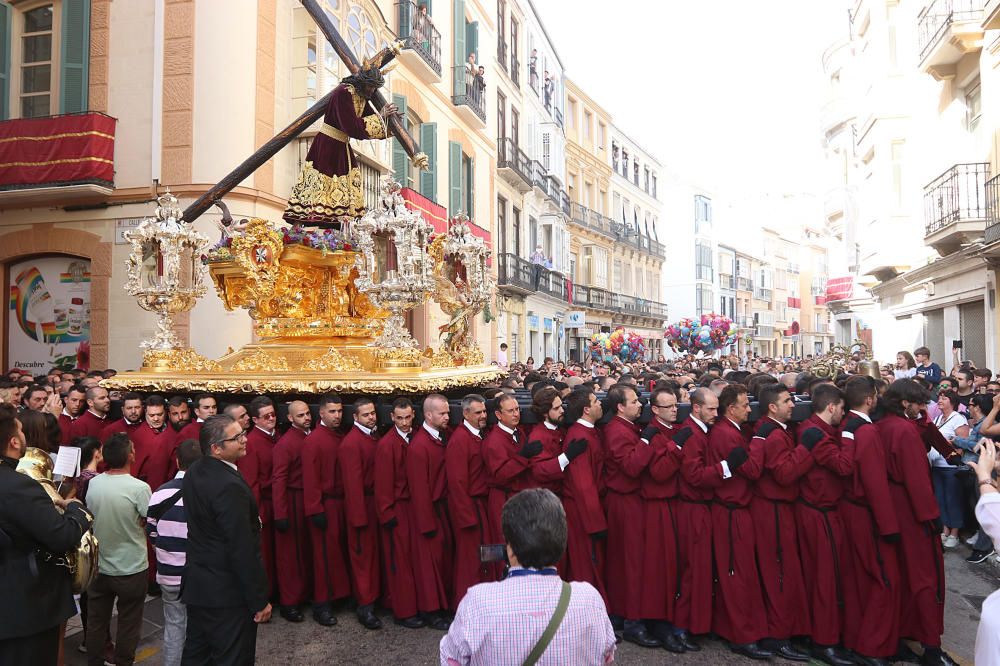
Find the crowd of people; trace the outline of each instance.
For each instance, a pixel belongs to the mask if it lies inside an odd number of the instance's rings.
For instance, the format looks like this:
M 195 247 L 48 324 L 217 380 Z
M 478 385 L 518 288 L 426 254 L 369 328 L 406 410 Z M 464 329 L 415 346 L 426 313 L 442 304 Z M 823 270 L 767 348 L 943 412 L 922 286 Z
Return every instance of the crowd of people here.
M 101 544 L 98 577 L 80 599 L 89 663 L 129 663 L 135 652 L 146 592 L 163 595 L 165 664 L 252 658 L 256 624 L 270 620 L 272 600 L 285 621 L 337 625 L 337 612 L 349 604 L 363 628 L 381 629 L 380 606 L 400 627 L 448 631 L 441 654 L 462 664 L 474 659 L 461 604 L 472 586 L 505 578 L 504 555 L 485 556 L 510 538 L 503 507 L 518 492 L 542 487 L 562 500 L 567 535 L 555 569 L 563 579 L 591 585 L 605 605 L 612 637 L 676 653 L 701 650 L 699 636 L 714 632 L 745 657 L 878 665 L 901 659 L 928 664 L 954 664 L 941 647 L 945 590 L 942 548 L 956 548 L 961 531 L 971 536 L 971 563 L 990 557 L 996 530 L 983 506 L 977 534 L 976 501 L 995 492 L 993 445 L 1000 402 L 991 373 L 958 363 L 949 377 L 930 361 L 927 349 L 901 354 L 881 379 L 859 373 L 859 358 L 832 373 L 812 374 L 814 359 L 694 358 L 637 362 L 508 363 L 503 348 L 504 381 L 458 399 L 432 393 L 419 401 L 357 397 L 348 405 L 336 394 L 282 404 L 267 396 L 235 396 L 220 407 L 216 396 L 112 395 L 98 383 L 113 372 L 54 372 L 34 378 L 12 370 L 0 393 L 7 406 L 0 416 L 5 471 L 31 446 L 54 455 L 61 444 L 81 448 L 80 473 L 63 481 L 65 513 L 46 518 L 69 535 L 92 527 Z M 0 634 L 0 652 L 48 640 L 70 614 L 63 598 L 31 632 Z M 0 508 L 0 535 L 22 545 L 32 538 L 15 501 Z M 50 535 L 34 535 L 50 553 L 67 549 Z M 204 628 L 214 620 L 226 625 L 227 644 Z M 119 628 L 113 645 L 108 627 L 117 604 Z M 614 652 L 613 645 L 592 658 L 598 664 Z M 905 641 L 921 643 L 919 656 Z

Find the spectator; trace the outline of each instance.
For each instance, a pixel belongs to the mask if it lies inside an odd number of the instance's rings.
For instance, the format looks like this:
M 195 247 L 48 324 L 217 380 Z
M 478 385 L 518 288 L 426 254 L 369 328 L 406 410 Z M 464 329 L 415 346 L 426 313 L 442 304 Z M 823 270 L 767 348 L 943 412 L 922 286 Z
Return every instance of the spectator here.
M 532 49 L 529 59 L 529 71 L 532 73 L 537 74 L 537 66 L 538 56 L 537 49 Z
M 44 409 L 49 395 L 46 389 L 43 385 L 36 384 L 27 388 L 22 398 L 23 410 L 30 410 L 40 412 Z
M 75 497 L 86 505 L 86 499 L 89 483 L 98 473 L 98 466 L 103 463 L 103 459 L 100 440 L 94 437 L 81 437 L 72 441 L 70 445 L 81 449 L 80 474 L 76 479 Z M 87 591 L 82 591 L 79 598 L 79 606 L 84 640 L 79 647 L 79 652 L 86 653 L 86 636 L 88 624 L 89 605 Z M 104 652 L 105 661 L 113 662 L 114 654 L 114 644 L 111 639 L 109 627 L 106 637 Z
M 131 476 L 130 469 L 135 460 L 134 448 L 126 433 L 116 433 L 105 442 L 102 451 L 108 470 L 91 479 L 87 493 L 88 506 L 95 516 L 94 532 L 100 544 L 98 575 L 88 590 L 89 628 L 87 635 L 88 665 L 103 666 L 103 650 L 113 610 L 117 605 L 118 615 L 114 661 L 117 665 L 129 665 L 133 663 L 140 636 L 147 583 L 148 564 L 145 533 L 142 526 L 151 493 L 147 484 Z
M 974 376 L 973 385 L 974 392 L 979 393 L 984 393 L 988 392 L 988 384 L 989 384 L 993 374 L 991 370 L 987 368 L 978 368 L 973 371 Z
M 924 377 L 930 383 L 932 387 L 936 386 L 942 379 L 942 372 L 939 365 L 930 361 L 931 356 L 930 351 L 927 347 L 920 347 L 913 351 L 916 363 L 916 375 Z
M 970 404 L 970 434 L 966 437 L 955 437 L 952 443 L 962 451 L 962 462 L 967 465 L 977 462 L 979 458 L 977 447 L 982 436 L 990 434 L 1000 434 L 1000 427 L 995 426 L 997 415 L 1000 410 L 1000 396 L 975 395 Z M 972 548 L 972 553 L 966 558 L 967 562 L 978 564 L 983 562 L 993 554 L 994 547 L 989 535 L 981 527 L 967 542 Z M 965 494 L 974 508 L 980 497 L 980 489 L 969 475 L 960 476 Z
M 947 548 L 955 548 L 959 542 L 958 536 L 960 528 L 964 527 L 964 505 L 962 489 L 957 474 L 966 468 L 951 465 L 937 450 L 932 448 L 928 454 L 932 467 L 932 478 L 944 528 L 942 535 L 942 543 Z M 957 411 L 959 397 L 953 390 L 939 392 L 937 403 L 941 413 L 934 420 L 934 424 L 949 443 L 957 437 L 968 437 L 970 430 L 966 418 Z
M 28 447 L 38 448 L 53 456 L 58 453 L 61 438 L 58 421 L 55 417 L 48 413 L 31 410 L 21 411 L 18 416 Z
M 473 663 L 561 665 L 608 664 L 614 659 L 615 637 L 604 602 L 596 589 L 587 582 L 562 582 L 555 567 L 566 549 L 567 529 L 566 518 L 561 502 L 550 490 L 530 488 L 515 495 L 504 504 L 501 520 L 510 572 L 506 580 L 472 586 L 460 603 L 449 631 L 440 644 L 441 663 L 449 666 Z M 551 622 L 556 628 L 546 641 L 542 635 Z M 532 662 L 529 655 L 538 657 Z
M 913 356 L 910 352 L 904 350 L 897 352 L 894 372 L 894 379 L 910 378 L 916 375 L 916 362 Z
M 481 107 L 484 100 L 485 89 L 486 85 L 485 80 L 485 70 L 484 66 L 480 65 L 475 73 L 473 83 L 473 98 Z
M 975 513 L 982 529 L 994 541 L 1000 538 L 1000 499 L 994 478 L 997 462 L 996 444 L 989 440 L 983 440 L 978 461 L 967 463 L 975 472 L 981 496 L 977 504 Z M 1000 599 L 1000 592 L 995 591 L 983 602 L 980 623 L 977 633 L 974 664 L 996 664 L 1000 663 Z
M 151 496 L 147 515 L 147 530 L 154 547 L 156 558 L 156 583 L 160 586 L 164 617 L 163 666 L 176 666 L 181 663 L 184 648 L 187 617 L 186 608 L 180 600 L 181 578 L 186 559 L 187 541 L 187 522 L 181 494 L 183 479 L 188 468 L 202 455 L 199 443 L 194 439 L 182 441 L 176 451 L 177 473 L 175 477 L 158 488 Z
M 973 371 L 969 368 L 963 367 L 958 369 L 953 373 L 957 384 L 957 389 L 956 393 L 960 404 L 967 409 L 974 392 L 974 383 L 975 377 Z
M 500 346 L 497 358 L 497 363 L 499 367 L 505 371 L 509 369 L 508 354 L 507 356 L 508 345 L 505 343 L 501 343 Z

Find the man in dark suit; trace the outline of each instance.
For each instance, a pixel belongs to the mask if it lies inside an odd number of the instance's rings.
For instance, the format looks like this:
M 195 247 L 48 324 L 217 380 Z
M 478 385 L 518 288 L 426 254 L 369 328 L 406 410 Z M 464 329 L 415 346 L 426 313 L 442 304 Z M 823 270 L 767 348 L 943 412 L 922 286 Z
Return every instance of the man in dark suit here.
M 0 664 L 26 664 L 53 665 L 57 663 L 62 624 L 76 613 L 71 586 L 71 577 L 67 569 L 45 559 L 43 553 L 51 553 L 58 557 L 77 548 L 84 533 L 92 525 L 92 516 L 78 500 L 60 501 L 65 513 L 60 513 L 39 482 L 16 471 L 18 460 L 24 455 L 26 444 L 14 406 L 0 404 L 0 504 L 0 573 L 4 601 L 0 608 Z
M 246 435 L 238 422 L 226 415 L 210 416 L 201 425 L 200 442 L 204 457 L 191 466 L 185 477 L 182 491 L 188 522 L 188 549 L 186 566 L 182 581 L 182 599 L 188 610 L 187 632 L 183 658 L 183 664 L 245 664 L 255 662 L 256 624 L 269 621 L 272 606 L 268 603 L 268 583 L 261 554 L 261 524 L 257 506 L 250 489 L 236 468 L 235 462 L 246 454 Z

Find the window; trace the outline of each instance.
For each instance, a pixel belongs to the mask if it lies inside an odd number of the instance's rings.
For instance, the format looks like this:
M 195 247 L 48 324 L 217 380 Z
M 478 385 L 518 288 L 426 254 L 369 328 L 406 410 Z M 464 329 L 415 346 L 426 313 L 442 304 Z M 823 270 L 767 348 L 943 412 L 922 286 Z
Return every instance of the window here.
M 652 191 L 651 193 L 654 198 L 658 197 L 657 196 L 657 177 L 655 173 L 653 173 L 652 176 Z
M 696 308 L 698 316 L 711 312 L 714 308 L 714 296 L 711 287 L 702 285 L 696 288 Z
M 638 160 L 634 160 L 633 165 L 633 181 L 636 186 L 639 186 L 640 178 L 639 173 L 640 175 L 640 169 L 639 165 Z
M 615 292 L 621 294 L 623 289 L 622 278 L 622 261 L 617 259 L 613 263 L 613 282 L 612 287 Z
M 498 218 L 497 221 L 497 252 L 502 254 L 507 252 L 506 234 L 507 216 L 507 202 L 501 195 L 497 201 Z
M 593 114 L 589 111 L 585 111 L 584 114 L 583 126 L 584 138 L 589 140 L 591 138 L 592 132 Z
M 608 265 L 608 252 L 606 248 L 594 246 L 594 280 L 593 285 L 602 288 L 607 288 L 608 284 L 608 277 L 607 273 Z
M 598 146 L 600 149 L 604 149 L 606 145 L 606 135 L 607 129 L 605 123 L 599 123 L 598 128 Z
M 695 195 L 695 233 L 702 233 L 710 231 L 712 219 L 711 202 L 709 198 L 699 195 Z
M 550 132 L 544 132 L 542 136 L 542 163 L 545 170 L 548 171 L 551 169 L 551 149 Z
M 974 82 L 966 89 L 965 97 L 966 113 L 966 127 L 970 133 L 975 132 L 978 126 L 982 111 L 981 106 L 981 91 L 979 78 L 976 78 Z
M 709 281 L 713 280 L 713 261 L 711 244 L 700 240 L 696 242 L 696 279 Z
M 622 210 L 621 195 L 617 192 L 613 192 L 613 202 L 612 217 L 617 218 L 617 216 L 621 214 L 623 215 Z
M 521 212 L 517 207 L 513 207 L 512 212 L 512 223 L 511 227 L 512 251 L 517 256 L 521 256 Z
M 497 115 L 498 129 L 497 133 L 498 139 L 502 139 L 506 138 L 506 97 L 499 91 L 497 91 Z M 510 159 L 516 159 L 516 156 L 510 156 Z
M 510 40 L 511 62 L 510 72 L 512 80 L 515 85 L 519 86 L 519 69 L 520 65 L 518 55 L 519 23 L 511 16 Z
M 33 118 L 47 116 L 54 113 L 52 102 L 53 90 L 53 76 L 56 64 L 53 55 L 54 29 L 53 22 L 53 5 L 46 5 L 24 12 L 23 16 L 21 45 L 20 90 L 20 117 L 25 118 Z
M 903 175 L 904 141 L 900 140 L 898 141 L 893 141 L 891 145 L 892 172 L 894 200 L 896 206 L 901 208 L 904 204 L 904 184 Z
M 650 171 L 647 166 L 644 170 L 645 179 L 644 182 L 644 186 L 645 192 L 650 193 Z
M 534 252 L 536 247 L 541 245 L 538 232 L 538 222 L 536 218 L 529 216 L 529 246 L 528 250 L 529 254 Z
M 466 212 L 470 219 L 474 219 L 475 215 L 474 200 L 474 162 L 473 158 L 464 154 L 462 156 L 462 210 Z
M 566 122 L 569 127 L 575 127 L 577 123 L 576 116 L 577 109 L 577 105 L 576 100 L 570 98 L 568 101 L 568 110 L 566 116 Z
M 519 148 L 519 112 L 512 105 L 511 110 L 511 136 L 512 142 L 515 148 Z
M 504 69 L 507 69 L 506 54 L 506 44 L 504 31 L 506 10 L 505 0 L 498 0 L 497 5 L 497 25 L 498 53 L 497 58 Z

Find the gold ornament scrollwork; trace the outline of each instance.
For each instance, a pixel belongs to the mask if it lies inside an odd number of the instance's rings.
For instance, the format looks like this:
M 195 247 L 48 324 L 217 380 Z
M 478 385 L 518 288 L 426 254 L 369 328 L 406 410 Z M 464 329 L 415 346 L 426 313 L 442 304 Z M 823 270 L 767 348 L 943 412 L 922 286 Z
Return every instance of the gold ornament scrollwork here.
M 343 355 L 334 347 L 330 347 L 322 356 L 312 359 L 305 364 L 303 369 L 307 371 L 321 372 L 341 372 L 362 370 L 362 366 L 357 359 Z
M 283 356 L 267 352 L 261 349 L 257 349 L 249 355 L 241 359 L 233 366 L 233 370 L 237 372 L 284 372 L 290 370 L 288 362 Z

